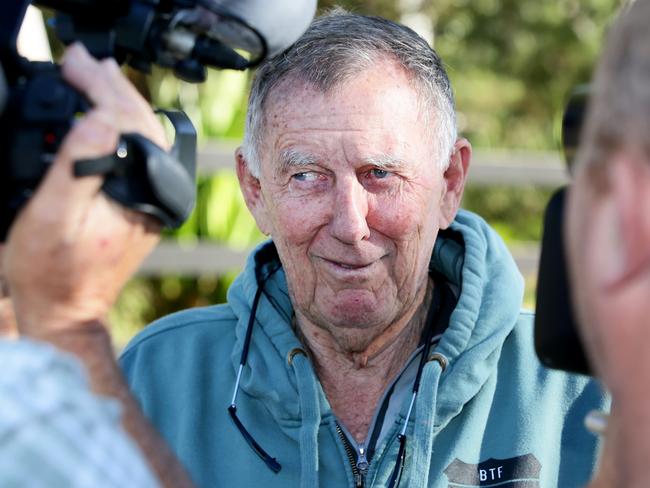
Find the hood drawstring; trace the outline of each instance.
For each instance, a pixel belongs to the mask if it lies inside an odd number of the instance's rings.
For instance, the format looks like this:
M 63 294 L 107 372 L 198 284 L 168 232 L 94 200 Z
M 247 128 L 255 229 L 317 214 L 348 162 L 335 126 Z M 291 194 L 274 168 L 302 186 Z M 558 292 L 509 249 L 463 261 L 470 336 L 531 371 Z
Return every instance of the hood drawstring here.
M 300 443 L 301 472 L 300 483 L 300 488 L 317 488 L 319 483 L 319 466 L 317 438 L 321 419 L 318 394 L 310 363 L 303 349 L 294 349 L 289 353 L 288 362 L 293 368 L 296 375 L 298 392 L 302 417 L 299 437 Z
M 428 487 L 429 473 L 431 462 L 434 433 L 434 423 L 439 382 L 446 365 L 446 357 L 436 353 L 429 357 L 430 361 L 423 369 L 420 389 L 416 403 L 413 449 L 413 459 L 409 486 L 413 487 L 424 488 Z
M 429 354 L 433 342 L 433 338 L 442 308 L 442 292 L 435 286 L 426 321 L 424 345 L 421 353 L 417 372 L 413 387 L 413 392 L 401 432 L 397 437 L 399 444 L 397 459 L 388 483 L 388 488 L 395 488 L 399 486 L 404 469 L 407 443 L 406 431 L 415 403 L 416 413 L 414 433 L 415 453 L 422 453 L 422 447 L 429 445 L 428 454 L 425 458 L 419 458 L 417 464 L 412 463 L 412 470 L 415 474 L 417 479 L 421 477 L 416 475 L 426 471 L 423 487 L 428 479 L 428 467 L 423 471 L 423 459 L 427 462 L 430 457 L 433 436 L 426 433 L 432 431 L 436 400 L 439 375 L 431 377 L 430 368 L 425 367 L 429 361 L 436 360 L 441 368 L 441 372 L 445 368 L 447 361 L 445 357 L 438 353 Z M 424 394 L 419 394 L 422 379 L 426 380 Z M 425 418 L 417 417 L 417 411 L 426 411 Z M 426 399 L 424 405 L 422 398 Z M 430 398 L 434 398 L 431 404 Z M 425 438 L 430 435 L 430 439 Z

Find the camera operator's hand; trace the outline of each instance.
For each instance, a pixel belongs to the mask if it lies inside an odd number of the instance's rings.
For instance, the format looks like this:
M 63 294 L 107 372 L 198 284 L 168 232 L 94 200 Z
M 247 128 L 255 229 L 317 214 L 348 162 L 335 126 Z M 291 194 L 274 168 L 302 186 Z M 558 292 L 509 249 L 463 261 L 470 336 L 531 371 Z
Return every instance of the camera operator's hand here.
M 153 111 L 124 77 L 114 60 L 98 61 L 92 58 L 82 46 L 76 45 L 67 49 L 62 69 L 64 78 L 87 97 L 94 107 L 79 120 L 66 136 L 50 169 L 33 196 L 14 221 L 6 245 L 4 260 L 5 271 L 20 333 L 48 342 L 77 356 L 86 366 L 93 391 L 116 398 L 122 403 L 122 422 L 145 455 L 164 487 L 187 487 L 192 485 L 183 468 L 159 435 L 143 416 L 121 375 L 104 321 L 121 288 L 159 239 L 159 226 L 148 217 L 126 209 L 109 199 L 101 192 L 102 178 L 98 176 L 73 177 L 74 161 L 100 157 L 114 152 L 121 133 L 138 133 L 167 149 L 164 131 Z
M 73 45 L 66 52 L 62 68 L 64 78 L 87 97 L 94 107 L 78 121 L 63 141 L 54 163 L 35 194 L 29 201 L 12 226 L 6 249 L 5 269 L 21 333 L 36 336 L 95 320 L 103 320 L 124 284 L 158 240 L 158 228 L 151 218 L 126 209 L 108 198 L 100 190 L 102 180 L 101 176 L 73 177 L 73 165 L 77 160 L 94 158 L 113 153 L 120 133 L 138 132 L 162 147 L 167 147 L 164 132 L 151 108 L 124 77 L 114 60 L 97 61 L 80 45 Z

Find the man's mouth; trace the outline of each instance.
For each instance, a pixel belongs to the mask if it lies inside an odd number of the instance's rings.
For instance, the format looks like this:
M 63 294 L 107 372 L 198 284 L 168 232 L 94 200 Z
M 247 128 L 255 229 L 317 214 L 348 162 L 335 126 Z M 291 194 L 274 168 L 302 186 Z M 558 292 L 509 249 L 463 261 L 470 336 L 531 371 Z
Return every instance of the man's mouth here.
M 335 264 L 345 269 L 351 269 L 351 270 L 364 268 L 365 267 L 370 265 L 368 264 L 358 264 L 360 265 L 354 264 L 348 264 L 339 262 L 331 261 Z
M 362 270 L 369 268 L 377 261 L 375 260 L 360 260 L 356 261 L 346 260 L 345 261 L 341 260 L 325 258 L 320 258 L 330 265 L 343 270 L 347 270 L 351 271 Z

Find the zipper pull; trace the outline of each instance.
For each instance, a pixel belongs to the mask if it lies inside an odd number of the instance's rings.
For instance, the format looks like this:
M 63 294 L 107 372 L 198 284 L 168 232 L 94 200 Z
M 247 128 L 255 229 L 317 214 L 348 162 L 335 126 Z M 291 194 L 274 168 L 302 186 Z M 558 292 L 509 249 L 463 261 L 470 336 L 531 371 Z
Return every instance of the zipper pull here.
M 363 443 L 359 445 L 359 449 L 357 461 L 357 468 L 359 472 L 359 475 L 361 479 L 361 486 L 363 486 L 369 467 L 369 463 L 367 458 L 366 453 L 365 445 Z

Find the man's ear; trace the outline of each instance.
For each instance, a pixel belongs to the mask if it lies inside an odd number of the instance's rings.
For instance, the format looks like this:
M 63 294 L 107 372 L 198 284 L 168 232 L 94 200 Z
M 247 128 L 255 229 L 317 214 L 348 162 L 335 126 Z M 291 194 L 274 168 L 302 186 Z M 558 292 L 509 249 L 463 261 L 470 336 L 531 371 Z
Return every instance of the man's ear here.
M 622 256 L 620 274 L 614 281 L 633 279 L 640 273 L 647 273 L 650 269 L 650 160 L 636 151 L 623 151 L 612 160 L 609 170 L 609 190 L 612 194 L 617 216 L 619 221 L 618 229 L 621 234 L 620 239 Z
M 255 220 L 259 229 L 267 236 L 271 233 L 271 228 L 265 201 L 262 193 L 260 180 L 251 173 L 248 161 L 245 158 L 240 146 L 235 152 L 237 174 L 241 190 L 245 201 L 248 208 Z
M 447 228 L 456 216 L 463 194 L 468 173 L 472 151 L 471 145 L 467 139 L 463 138 L 459 138 L 454 145 L 448 166 L 443 175 L 443 191 L 440 204 L 440 218 L 439 227 L 443 229 Z

